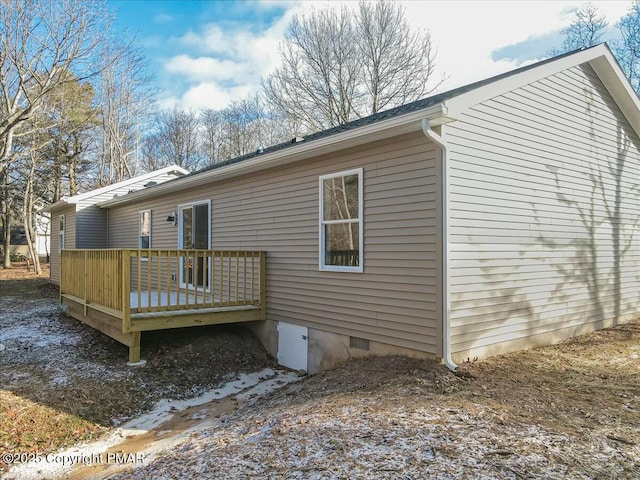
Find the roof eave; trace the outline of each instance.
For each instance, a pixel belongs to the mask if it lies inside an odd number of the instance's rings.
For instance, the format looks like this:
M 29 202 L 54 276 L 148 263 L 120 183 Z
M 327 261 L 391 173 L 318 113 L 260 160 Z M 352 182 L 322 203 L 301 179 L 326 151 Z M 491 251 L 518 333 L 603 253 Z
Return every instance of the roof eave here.
M 70 198 L 66 197 L 63 197 L 63 198 L 54 203 L 43 208 L 38 211 L 41 212 L 53 212 L 54 210 L 58 210 L 62 208 L 77 203 L 74 201 L 70 201 Z
M 245 174 L 291 163 L 324 154 L 357 146 L 375 140 L 380 140 L 397 135 L 421 130 L 421 120 L 426 117 L 433 119 L 437 123 L 444 123 L 451 120 L 446 116 L 446 103 L 438 103 L 427 108 L 328 136 L 304 143 L 215 169 L 188 176 L 168 183 L 159 185 L 101 202 L 97 205 L 101 208 L 108 208 L 142 199 L 149 198 L 226 179 Z
M 115 189 L 124 187 L 144 180 L 148 180 L 160 175 L 171 173 L 178 173 L 182 175 L 189 174 L 188 170 L 185 169 L 176 165 L 171 165 L 166 167 L 119 182 L 69 197 L 68 198 L 68 203 L 77 203 L 91 198 L 97 195 L 103 194 Z

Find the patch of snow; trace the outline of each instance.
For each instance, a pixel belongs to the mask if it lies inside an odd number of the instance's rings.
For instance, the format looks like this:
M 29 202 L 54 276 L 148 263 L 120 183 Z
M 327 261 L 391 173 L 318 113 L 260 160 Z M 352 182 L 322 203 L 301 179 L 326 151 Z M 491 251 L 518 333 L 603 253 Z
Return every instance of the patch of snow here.
M 172 400 L 164 399 L 157 403 L 155 407 L 148 413 L 123 425 L 122 429 L 125 435 L 134 435 L 140 433 L 144 433 L 171 419 L 175 413 L 189 407 L 201 405 L 219 399 L 236 394 L 247 388 L 257 385 L 261 380 L 272 377 L 276 374 L 272 369 L 265 369 L 260 372 L 249 374 L 241 374 L 237 380 L 227 383 L 221 388 L 210 390 L 199 396 L 194 398 L 182 400 Z
M 250 400 L 261 396 L 269 392 L 282 387 L 289 383 L 295 382 L 301 379 L 297 373 L 291 372 L 287 372 L 274 378 L 262 382 L 250 389 L 237 395 L 236 398 L 238 402 L 246 402 Z
M 74 346 L 80 341 L 80 336 L 67 330 L 56 318 L 65 310 L 60 304 L 54 301 L 43 301 L 42 299 L 21 301 L 17 304 L 5 301 L 0 301 L 0 310 L 2 314 L 0 321 L 0 342 L 7 348 L 16 344 L 30 348 L 39 348 L 43 356 L 47 356 L 47 349 L 58 346 Z

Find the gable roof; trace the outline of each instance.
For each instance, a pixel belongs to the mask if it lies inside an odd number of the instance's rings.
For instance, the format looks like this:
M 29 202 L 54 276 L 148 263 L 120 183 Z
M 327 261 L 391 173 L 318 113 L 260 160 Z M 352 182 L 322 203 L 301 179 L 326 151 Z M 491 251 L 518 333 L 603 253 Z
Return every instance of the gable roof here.
M 188 170 L 176 165 L 171 165 L 166 167 L 144 174 L 119 182 L 72 196 L 64 197 L 57 202 L 41 210 L 44 211 L 52 211 L 67 205 L 77 204 L 81 202 L 89 202 L 93 197 L 97 197 L 117 190 L 129 188 L 137 191 L 146 187 L 146 181 L 151 182 L 169 174 L 173 174 L 181 176 L 189 173 Z M 164 179 L 163 183 L 168 181 Z
M 188 175 L 145 190 L 102 202 L 98 205 L 102 208 L 108 208 L 116 205 L 201 185 L 235 176 L 297 161 L 316 155 L 324 154 L 405 133 L 420 131 L 422 119 L 428 118 L 432 126 L 441 125 L 453 121 L 466 110 L 478 103 L 575 66 L 589 64 L 611 94 L 636 133 L 640 136 L 640 101 L 606 43 L 594 47 L 573 51 L 445 92 L 306 136 L 302 141 L 294 141 L 276 145 L 208 167 Z

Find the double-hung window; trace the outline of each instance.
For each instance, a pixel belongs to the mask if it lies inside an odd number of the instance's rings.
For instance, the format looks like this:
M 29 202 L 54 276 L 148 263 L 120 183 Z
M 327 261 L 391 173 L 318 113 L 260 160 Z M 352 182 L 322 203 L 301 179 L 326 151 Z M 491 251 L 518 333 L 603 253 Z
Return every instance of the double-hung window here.
M 361 168 L 328 175 L 320 176 L 320 255 L 319 264 L 320 270 L 363 272 L 363 172 Z
M 143 249 L 147 249 L 151 248 L 151 210 L 144 210 L 139 212 L 139 248 Z
M 58 238 L 58 252 L 59 252 L 64 249 L 65 239 L 65 215 L 63 214 L 59 216 Z

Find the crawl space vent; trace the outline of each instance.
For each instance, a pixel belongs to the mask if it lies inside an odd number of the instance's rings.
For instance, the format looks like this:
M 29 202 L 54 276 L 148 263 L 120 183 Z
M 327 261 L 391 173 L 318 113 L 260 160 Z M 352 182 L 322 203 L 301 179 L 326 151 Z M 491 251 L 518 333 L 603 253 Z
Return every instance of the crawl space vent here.
M 350 348 L 352 348 L 369 351 L 369 340 L 361 338 L 355 337 L 350 336 Z

